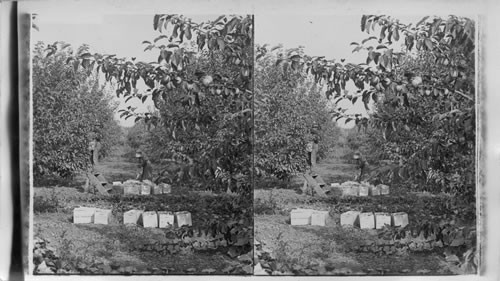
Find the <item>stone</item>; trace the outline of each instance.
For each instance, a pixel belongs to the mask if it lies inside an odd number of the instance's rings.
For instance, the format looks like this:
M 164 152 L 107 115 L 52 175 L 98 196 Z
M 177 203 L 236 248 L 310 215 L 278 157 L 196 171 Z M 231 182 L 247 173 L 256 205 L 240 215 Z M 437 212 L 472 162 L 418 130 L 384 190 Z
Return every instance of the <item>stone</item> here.
M 408 214 L 404 212 L 395 212 L 397 213 L 392 213 L 392 221 L 394 226 L 397 226 L 404 227 L 409 224 Z
M 171 212 L 163 211 L 159 211 L 158 214 L 159 224 L 159 228 L 170 228 L 174 226 L 175 217 L 173 213 Z
M 108 209 L 96 209 L 95 211 L 94 220 L 94 224 L 109 224 L 110 219 L 112 210 Z
M 329 215 L 329 212 L 327 211 L 321 211 L 315 210 L 312 212 L 311 219 L 311 225 L 315 225 L 324 226 L 326 225 L 326 221 Z
M 192 226 L 191 212 L 186 211 L 175 212 L 175 216 L 177 224 L 178 227 L 182 227 L 184 225 Z
M 358 196 L 359 194 L 359 186 L 342 186 L 343 190 L 342 195 L 345 196 Z
M 259 261 L 254 267 L 253 273 L 255 274 L 253 275 L 268 275 L 270 274 L 266 272 L 262 267 Z
M 362 213 L 359 215 L 360 227 L 362 229 L 374 229 L 375 227 L 375 217 L 373 213 L 372 212 L 368 212 L 366 213 Z
M 151 186 L 147 184 L 142 184 L 141 187 L 141 193 L 139 194 L 144 195 L 150 195 L 151 193 Z
M 375 196 L 381 195 L 380 194 L 380 187 L 378 186 L 372 186 L 370 190 L 370 195 Z
M 378 186 L 380 189 L 380 194 L 383 195 L 388 195 L 389 193 L 389 186 L 381 184 L 378 185 Z
M 116 186 L 121 186 L 123 183 L 120 181 L 115 181 L 111 183 L 113 184 L 111 185 Z
M 171 193 L 171 186 L 170 184 L 162 183 L 159 186 L 161 187 L 162 191 L 163 194 L 167 194 Z
M 359 196 L 367 196 L 369 195 L 369 191 L 370 187 L 366 185 L 361 185 L 359 188 Z
M 342 186 L 338 183 L 331 183 L 330 186 L 333 187 L 339 187 Z
M 391 226 L 391 215 L 387 213 L 381 212 L 377 212 L 376 211 L 375 216 L 376 229 L 382 229 L 386 224 L 390 226 Z
M 158 226 L 158 216 L 156 212 L 154 211 L 146 211 L 148 212 L 143 212 L 141 218 L 142 216 L 142 223 L 143 227 L 153 228 L 157 228 Z
M 79 207 L 74 209 L 73 214 L 73 223 L 77 224 L 84 223 L 93 223 L 94 221 L 95 208 L 87 207 Z
M 341 226 L 358 226 L 359 224 L 359 215 L 362 213 L 358 211 L 348 211 L 343 213 L 342 212 L 340 220 L 341 222 Z
M 54 272 L 46 265 L 45 261 L 43 262 L 37 266 L 37 273 L 44 274 L 50 274 L 48 273 L 52 274 Z
M 291 225 L 309 225 L 311 222 L 311 217 L 314 210 L 308 209 L 302 209 L 298 208 L 300 209 L 295 209 L 291 211 Z
M 136 225 L 140 223 L 140 219 L 143 212 L 144 211 L 138 210 L 129 210 L 123 214 L 123 223 L 126 224 L 132 224 Z

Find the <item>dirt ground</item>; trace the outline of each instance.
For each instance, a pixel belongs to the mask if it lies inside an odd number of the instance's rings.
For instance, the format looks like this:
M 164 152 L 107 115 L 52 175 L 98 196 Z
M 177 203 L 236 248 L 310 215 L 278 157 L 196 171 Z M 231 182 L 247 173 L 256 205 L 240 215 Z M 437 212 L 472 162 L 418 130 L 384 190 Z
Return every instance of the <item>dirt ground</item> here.
M 340 226 L 340 213 L 348 210 L 369 211 L 403 211 L 409 214 L 410 223 L 418 218 L 434 215 L 435 211 L 424 207 L 435 200 L 437 205 L 442 196 L 425 193 L 416 193 L 410 192 L 403 187 L 391 187 L 391 195 L 363 198 L 361 202 L 344 205 L 340 202 L 318 199 L 301 193 L 299 189 L 303 181 L 303 177 L 295 177 L 290 183 L 289 188 L 257 188 L 254 192 L 255 215 L 254 219 L 256 244 L 260 244 L 261 249 L 260 254 L 265 254 L 278 263 L 289 265 L 284 272 L 289 274 L 295 269 L 299 269 L 307 275 L 422 275 L 440 275 L 455 274 L 454 269 L 448 265 L 439 250 L 424 253 L 412 252 L 403 252 L 396 254 L 390 254 L 353 251 L 362 241 L 376 240 L 382 230 L 367 230 L 356 228 Z M 354 165 L 325 161 L 320 163 L 317 171 L 327 184 L 352 180 L 356 171 Z M 326 226 L 291 226 L 290 221 L 290 211 L 296 208 L 311 208 L 317 210 L 329 211 L 330 216 L 327 221 Z M 386 206 L 385 202 L 398 202 L 399 198 L 405 198 L 403 203 L 392 206 Z M 271 267 L 265 259 L 260 259 L 263 268 Z
M 72 224 L 71 219 L 71 214 L 65 213 L 48 213 L 35 216 L 34 229 L 35 236 L 48 241 L 50 248 L 54 249 L 57 256 L 70 260 L 81 258 L 83 263 L 90 265 L 97 264 L 109 265 L 113 268 L 120 268 L 133 267 L 137 273 L 152 273 L 157 270 L 170 274 L 185 274 L 191 272 L 200 272 L 205 269 L 215 269 L 214 273 L 222 274 L 226 267 L 234 263 L 229 257 L 221 252 L 209 253 L 179 253 L 175 255 L 162 255 L 155 252 L 147 252 L 134 250 L 136 246 L 149 242 L 166 242 L 164 230 L 116 224 L 106 225 L 82 224 Z
M 103 197 L 83 192 L 84 177 L 80 176 L 73 180 L 69 186 L 56 186 L 34 187 L 35 204 L 45 200 L 52 203 L 57 202 L 57 211 L 35 213 L 33 231 L 35 240 L 45 241 L 47 248 L 53 252 L 61 261 L 75 264 L 82 268 L 93 266 L 109 269 L 104 274 L 226 274 L 242 264 L 238 260 L 227 255 L 227 247 L 221 247 L 211 250 L 180 251 L 174 254 L 167 254 L 156 251 L 145 251 L 140 248 L 149 243 L 165 243 L 170 237 L 172 230 L 123 225 L 122 221 L 124 211 L 135 207 L 154 208 L 158 206 L 170 210 L 184 210 L 191 211 L 193 219 L 193 226 L 199 224 L 213 214 L 202 214 L 203 210 L 193 202 L 193 198 L 201 196 L 209 201 L 217 201 L 220 195 L 209 192 L 200 192 L 173 187 L 172 194 L 154 195 L 149 195 L 150 201 L 142 195 L 130 196 L 123 200 L 116 197 Z M 136 164 L 120 156 L 114 156 L 101 163 L 98 168 L 102 171 L 108 182 L 117 181 L 123 181 L 134 178 L 138 169 Z M 108 225 L 84 224 L 76 224 L 72 223 L 73 215 L 73 208 L 83 206 L 113 209 L 111 221 Z M 62 272 L 66 274 L 75 274 L 79 272 L 72 270 Z

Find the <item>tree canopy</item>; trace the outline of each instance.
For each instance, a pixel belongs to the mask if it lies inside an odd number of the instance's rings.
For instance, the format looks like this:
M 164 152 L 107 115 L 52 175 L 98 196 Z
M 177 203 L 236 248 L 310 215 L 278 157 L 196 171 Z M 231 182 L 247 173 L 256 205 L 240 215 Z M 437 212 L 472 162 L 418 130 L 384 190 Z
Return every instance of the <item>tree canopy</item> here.
M 450 192 L 469 201 L 475 196 L 476 100 L 475 89 L 475 24 L 471 19 L 453 16 L 447 18 L 425 17 L 416 24 L 405 24 L 390 16 L 362 15 L 360 23 L 361 31 L 367 33 L 367 38 L 359 42 L 352 42 L 353 52 L 366 52 L 366 63 L 355 64 L 319 56 L 311 57 L 301 53 L 300 49 L 293 49 L 283 52 L 276 48 L 260 47 L 255 55 L 258 59 L 271 52 L 279 53 L 275 64 L 291 75 L 299 72 L 310 74 L 318 85 L 325 85 L 327 98 L 337 103 L 343 100 L 350 100 L 353 104 L 360 100 L 368 107 L 373 103 L 375 108 L 370 116 L 351 114 L 337 108 L 333 114 L 335 120 L 344 120 L 356 123 L 359 128 L 374 128 L 378 133 L 371 135 L 371 148 L 378 153 L 379 157 L 391 159 L 398 163 L 391 172 L 391 178 L 398 177 L 419 188 Z M 354 94 L 346 90 L 346 84 L 351 80 L 358 89 Z
M 113 145 L 118 142 L 120 134 L 119 126 L 112 116 L 115 106 L 104 88 L 99 85 L 98 79 L 94 76 L 90 76 L 83 70 L 75 70 L 65 62 L 72 56 L 72 50 L 68 46 L 53 56 L 47 57 L 44 52 L 46 48 L 43 42 L 38 42 L 34 48 L 33 59 L 33 116 L 34 166 L 33 170 L 36 182 L 46 175 L 55 175 L 63 177 L 71 177 L 77 172 L 85 169 L 89 163 L 87 147 L 91 137 L 100 137 L 102 145 L 101 157 L 107 156 Z M 88 46 L 82 46 L 78 49 L 78 53 L 84 52 Z

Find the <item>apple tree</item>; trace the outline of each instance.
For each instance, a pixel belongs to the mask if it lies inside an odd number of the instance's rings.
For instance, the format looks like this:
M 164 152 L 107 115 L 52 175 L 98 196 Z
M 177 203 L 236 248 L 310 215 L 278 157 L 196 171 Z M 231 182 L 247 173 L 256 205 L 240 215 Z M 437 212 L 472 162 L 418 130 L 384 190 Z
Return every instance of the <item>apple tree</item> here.
M 331 119 L 327 101 L 321 93 L 321 87 L 317 85 L 303 72 L 294 72 L 276 63 L 277 58 L 293 50 L 286 50 L 278 46 L 274 47 L 271 52 L 267 52 L 266 46 L 256 46 L 255 120 L 255 168 L 257 176 L 274 176 L 280 179 L 287 179 L 296 173 L 305 171 L 307 165 L 306 160 L 307 156 L 306 145 L 312 138 L 313 125 L 319 126 L 319 157 L 325 157 L 329 151 L 334 146 L 339 134 L 339 129 Z M 298 51 L 303 53 L 302 48 Z
M 65 62 L 74 55 L 69 45 L 61 42 L 56 43 L 62 48 L 57 54 L 47 56 L 45 43 L 39 42 L 35 45 L 33 56 L 33 132 L 34 152 L 33 171 L 36 183 L 45 177 L 54 175 L 59 177 L 68 178 L 85 169 L 88 164 L 88 156 L 87 145 L 91 136 L 100 136 L 102 145 L 101 157 L 107 156 L 114 145 L 119 141 L 120 129 L 113 117 L 114 107 L 110 96 L 99 84 L 95 77 L 82 70 L 76 70 Z M 87 47 L 82 45 L 77 52 L 83 52 Z
M 158 146 L 155 152 L 163 157 L 176 157 L 186 163 L 185 173 L 191 177 L 201 179 L 209 177 L 233 190 L 249 191 L 251 171 L 252 136 L 253 62 L 253 18 L 249 16 L 221 16 L 212 21 L 197 23 L 182 15 L 170 15 L 160 14 L 153 17 L 153 27 L 159 35 L 151 40 L 143 42 L 146 51 L 158 52 L 158 59 L 154 62 L 139 62 L 132 58 L 119 58 L 113 55 L 83 53 L 73 57 L 71 63 L 74 67 L 102 73 L 107 81 L 114 81 L 117 86 L 116 95 L 127 99 L 139 99 L 144 102 L 151 99 L 159 113 L 136 113 L 131 106 L 121 111 L 121 117 L 141 120 L 163 132 L 162 140 L 177 144 L 169 147 Z M 214 61 L 219 67 L 208 67 Z M 145 85 L 145 91 L 139 87 L 141 83 Z M 205 61 L 204 67 L 200 66 L 200 61 Z M 227 72 L 221 72 L 221 68 L 227 68 Z M 48 46 L 55 50 L 58 46 Z
M 374 113 L 368 117 L 357 115 L 347 115 L 340 110 L 335 113 L 337 121 L 342 118 L 348 122 L 355 122 L 359 126 L 365 128 L 369 126 L 376 128 L 380 133 L 374 147 L 383 147 L 381 157 L 391 158 L 399 163 L 393 174 L 409 180 L 420 188 L 447 191 L 469 200 L 474 196 L 475 186 L 475 131 L 476 125 L 475 104 L 475 26 L 473 20 L 452 15 L 447 18 L 426 17 L 416 24 L 403 24 L 398 20 L 388 16 L 364 15 L 361 19 L 361 30 L 370 35 L 361 42 L 353 42 L 353 52 L 365 51 L 367 63 L 357 64 L 318 57 L 309 58 L 296 52 L 277 60 L 277 64 L 283 64 L 295 71 L 305 71 L 313 77 L 317 83 L 327 84 L 326 96 L 338 102 L 347 99 L 354 103 L 361 100 L 367 108 L 373 105 Z M 347 81 L 352 81 L 358 89 L 355 94 L 347 93 L 345 89 Z

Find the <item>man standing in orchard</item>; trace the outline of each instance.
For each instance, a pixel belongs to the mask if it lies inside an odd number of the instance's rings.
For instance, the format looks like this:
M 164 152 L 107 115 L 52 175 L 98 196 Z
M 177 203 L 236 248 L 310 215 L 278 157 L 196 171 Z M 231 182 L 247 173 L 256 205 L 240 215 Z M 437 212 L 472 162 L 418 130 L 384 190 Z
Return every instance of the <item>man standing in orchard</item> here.
M 98 165 L 99 157 L 99 152 L 101 148 L 100 137 L 96 135 L 92 135 L 88 146 L 89 166 L 87 172 L 87 176 L 85 184 L 83 188 L 85 192 L 90 192 L 95 193 L 96 188 L 101 194 L 107 194 L 107 191 L 103 188 L 102 184 L 107 182 L 101 173 L 100 175 L 99 169 L 95 167 Z
M 359 151 L 356 151 L 353 156 L 353 157 L 356 161 L 356 164 L 360 172 L 358 176 L 356 176 L 355 180 L 360 183 L 364 174 L 368 168 L 368 163 L 367 161 Z
M 313 178 L 316 174 L 315 169 L 316 171 L 317 157 L 318 150 L 319 144 L 319 127 L 315 122 L 312 127 L 311 133 L 312 135 L 311 139 L 307 144 L 306 148 L 307 154 L 307 163 L 309 167 L 309 171 Z
M 318 124 L 314 123 L 311 130 L 311 137 L 310 141 L 306 144 L 307 157 L 308 169 L 304 175 L 305 180 L 302 188 L 302 192 L 306 194 L 310 193 L 312 194 L 316 194 L 322 197 L 326 197 L 327 196 L 325 192 L 322 188 L 325 184 L 325 183 L 322 179 L 317 173 L 316 166 L 317 168 L 317 156 L 319 145 L 320 138 L 319 135 L 319 130 L 320 128 Z
M 146 158 L 142 152 L 143 151 L 138 150 L 136 153 L 136 157 L 138 160 L 142 169 L 142 171 L 138 174 L 136 179 L 142 181 L 147 180 L 152 181 L 153 179 L 153 168 L 151 162 Z
M 88 147 L 89 153 L 89 158 L 92 172 L 96 171 L 95 170 L 95 166 L 98 164 L 99 156 L 99 152 L 101 148 L 100 138 L 97 136 L 93 136 L 91 141 L 90 142 Z

